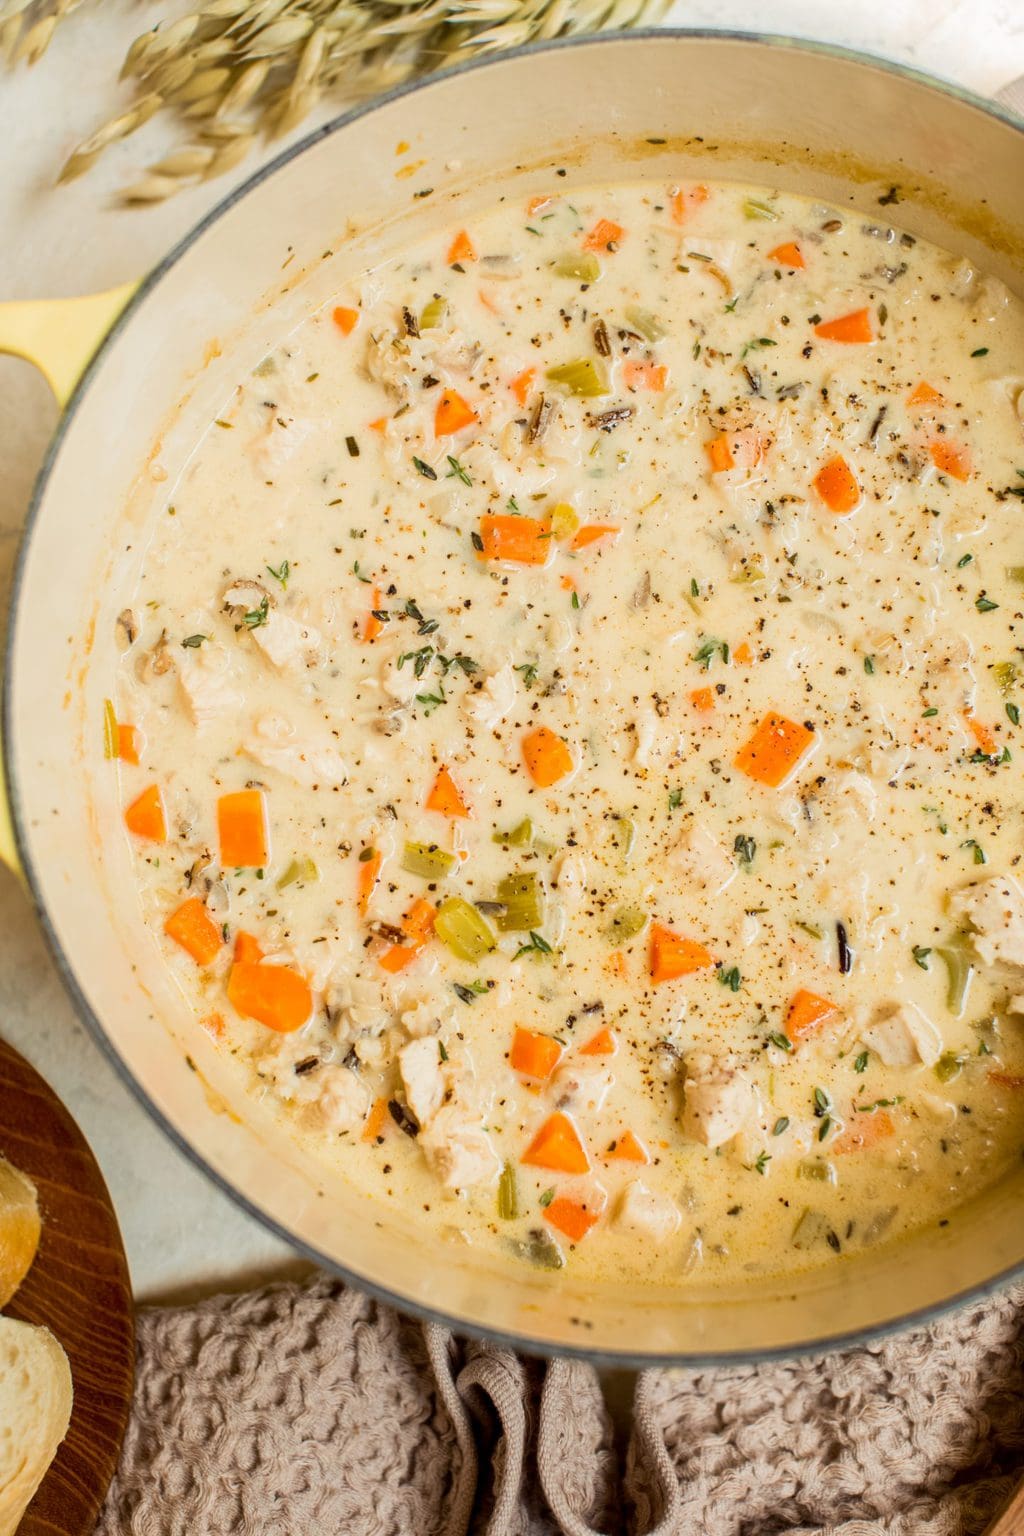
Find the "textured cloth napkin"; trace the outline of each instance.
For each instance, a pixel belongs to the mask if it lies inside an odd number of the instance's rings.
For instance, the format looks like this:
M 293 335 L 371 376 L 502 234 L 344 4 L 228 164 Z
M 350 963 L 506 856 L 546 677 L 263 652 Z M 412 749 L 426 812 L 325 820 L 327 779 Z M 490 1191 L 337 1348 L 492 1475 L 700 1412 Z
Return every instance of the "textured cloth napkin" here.
M 528 1360 L 496 1347 L 460 1340 L 436 1325 L 420 1325 L 324 1276 L 304 1286 L 282 1285 L 184 1308 L 143 1310 L 138 1318 L 138 1369 L 133 1416 L 96 1536 L 594 1536 L 979 1536 L 1024 1467 L 1024 1288 L 1006 1291 L 918 1331 L 828 1356 L 710 1371 L 650 1371 L 637 1378 L 631 1437 L 621 1465 L 595 1371 L 581 1362 Z

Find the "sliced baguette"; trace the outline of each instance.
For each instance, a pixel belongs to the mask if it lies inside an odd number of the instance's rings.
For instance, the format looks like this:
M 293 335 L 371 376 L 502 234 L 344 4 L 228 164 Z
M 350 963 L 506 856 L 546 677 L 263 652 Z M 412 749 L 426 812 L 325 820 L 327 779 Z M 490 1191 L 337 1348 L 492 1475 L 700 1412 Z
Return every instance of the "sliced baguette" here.
M 73 1399 L 72 1379 L 66 1353 L 48 1329 L 0 1316 L 0 1536 L 12 1536 L 68 1429 Z
M 40 1237 L 41 1225 L 36 1190 L 30 1180 L 0 1155 L 0 1309 L 7 1304 L 26 1275 L 35 1257 Z

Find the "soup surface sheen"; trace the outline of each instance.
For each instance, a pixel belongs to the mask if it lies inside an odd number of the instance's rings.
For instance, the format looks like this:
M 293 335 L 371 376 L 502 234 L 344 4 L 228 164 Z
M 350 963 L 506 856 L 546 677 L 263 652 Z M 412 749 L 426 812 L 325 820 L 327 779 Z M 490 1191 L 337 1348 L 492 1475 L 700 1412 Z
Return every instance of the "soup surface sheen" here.
M 1019 671 L 1024 663 L 1024 441 L 1019 409 L 1024 332 L 1020 305 L 998 283 L 875 218 L 741 185 L 614 185 L 561 197 L 556 179 L 533 198 L 408 249 L 310 316 L 237 385 L 159 510 L 120 628 L 124 659 L 106 716 L 108 754 L 119 758 L 143 910 L 188 1001 L 258 1095 L 322 1150 L 331 1170 L 424 1226 L 526 1263 L 679 1285 L 791 1272 L 940 1221 L 1021 1154 L 1024 1104 L 1024 895 L 1013 874 L 1024 845 Z

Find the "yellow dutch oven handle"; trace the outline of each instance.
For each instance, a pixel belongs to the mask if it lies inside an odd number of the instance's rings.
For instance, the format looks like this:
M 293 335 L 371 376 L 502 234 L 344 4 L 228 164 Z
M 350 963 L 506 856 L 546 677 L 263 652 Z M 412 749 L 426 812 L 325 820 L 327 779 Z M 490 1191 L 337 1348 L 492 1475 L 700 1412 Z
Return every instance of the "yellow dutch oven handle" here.
M 31 362 L 43 373 L 61 407 L 65 406 L 91 358 L 137 288 L 135 281 L 101 293 L 57 300 L 35 300 L 0 303 L 0 354 L 11 354 Z M 8 794 L 0 756 L 0 861 L 18 875 L 22 874 L 11 819 Z

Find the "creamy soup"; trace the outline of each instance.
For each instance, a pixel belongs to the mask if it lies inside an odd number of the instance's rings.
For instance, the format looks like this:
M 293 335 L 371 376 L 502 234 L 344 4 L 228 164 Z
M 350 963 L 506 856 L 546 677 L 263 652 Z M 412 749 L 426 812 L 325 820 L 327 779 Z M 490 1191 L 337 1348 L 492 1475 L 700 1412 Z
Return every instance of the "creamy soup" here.
M 160 508 L 119 626 L 124 655 L 106 715 L 107 754 L 117 758 L 143 913 L 194 1013 L 249 1084 L 347 1179 L 419 1225 L 528 1264 L 683 1284 L 802 1269 L 955 1217 L 957 1205 L 1020 1157 L 1024 1139 L 1024 895 L 1014 872 L 1024 846 L 1020 707 L 1024 707 L 1024 439 L 1019 411 L 1024 334 L 1021 306 L 995 281 L 888 224 L 888 206 L 866 216 L 743 185 L 615 185 L 563 197 L 556 176 L 533 197 L 412 247 L 306 318 L 234 389 Z

